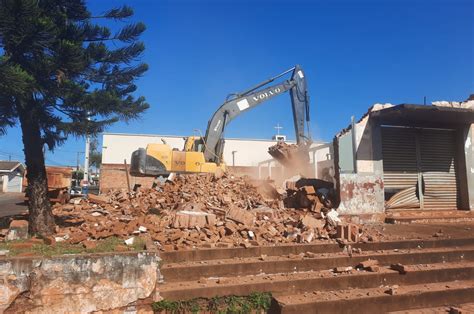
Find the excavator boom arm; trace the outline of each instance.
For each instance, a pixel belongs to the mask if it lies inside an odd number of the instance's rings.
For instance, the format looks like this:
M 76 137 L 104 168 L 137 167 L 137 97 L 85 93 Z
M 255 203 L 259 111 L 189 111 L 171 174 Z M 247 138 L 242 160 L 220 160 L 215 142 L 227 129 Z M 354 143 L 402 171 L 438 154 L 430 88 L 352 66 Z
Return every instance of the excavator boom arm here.
M 293 68 L 288 70 L 277 76 L 257 85 L 253 88 L 240 94 L 235 95 L 235 97 L 225 102 L 213 115 L 208 124 L 204 141 L 205 146 L 204 151 L 205 160 L 220 163 L 220 158 L 223 148 L 223 141 L 222 136 L 227 124 L 243 112 L 255 107 L 262 103 L 288 91 L 290 91 L 292 103 L 292 109 L 294 121 L 297 143 L 299 144 L 303 141 L 310 140 L 309 136 L 305 136 L 305 125 L 309 120 L 309 101 L 306 86 L 306 82 L 303 71 L 298 65 Z M 261 88 L 266 85 L 285 74 L 293 71 L 291 79 L 262 89 Z

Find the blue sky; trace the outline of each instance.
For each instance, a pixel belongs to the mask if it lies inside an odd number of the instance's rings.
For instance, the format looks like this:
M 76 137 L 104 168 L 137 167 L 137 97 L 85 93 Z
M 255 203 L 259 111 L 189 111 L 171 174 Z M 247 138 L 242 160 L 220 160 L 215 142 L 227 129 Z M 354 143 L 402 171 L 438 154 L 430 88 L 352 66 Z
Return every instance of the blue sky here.
M 147 48 L 142 60 L 150 65 L 150 69 L 138 82 L 138 94 L 145 96 L 152 107 L 141 119 L 127 124 L 119 123 L 109 128 L 106 132 L 192 135 L 194 129 L 200 129 L 204 133 L 208 120 L 229 93 L 242 91 L 298 63 L 305 69 L 311 101 L 311 127 L 314 138 L 328 141 L 341 129 L 347 126 L 352 115 L 359 117 L 374 103 L 422 103 L 425 95 L 428 102 L 439 100 L 465 100 L 474 89 L 474 1 L 449 0 L 377 1 L 263 1 L 210 0 L 190 1 L 115 0 L 115 1 L 89 1 L 91 12 L 98 13 L 117 5 L 130 4 L 135 10 L 134 20 L 145 22 L 147 30 L 142 38 Z M 225 136 L 244 138 L 270 138 L 275 132 L 274 126 L 278 123 L 285 128 L 281 131 L 294 139 L 289 95 L 285 94 L 239 117 L 229 125 Z M 76 165 L 76 152 L 84 150 L 84 139 L 71 139 L 53 153 L 47 152 L 47 164 Z M 19 128 L 9 129 L 8 135 L 0 138 L 0 158 L 23 159 Z

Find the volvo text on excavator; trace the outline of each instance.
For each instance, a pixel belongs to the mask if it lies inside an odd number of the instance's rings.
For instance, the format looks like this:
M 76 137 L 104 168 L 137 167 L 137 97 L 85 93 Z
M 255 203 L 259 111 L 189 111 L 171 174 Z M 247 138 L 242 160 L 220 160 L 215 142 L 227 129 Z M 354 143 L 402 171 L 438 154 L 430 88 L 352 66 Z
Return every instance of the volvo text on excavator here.
M 223 136 L 226 126 L 235 118 L 242 113 L 251 109 L 262 103 L 288 91 L 290 92 L 297 145 L 296 145 L 300 161 L 305 162 L 309 160 L 308 148 L 312 144 L 309 128 L 309 98 L 305 75 L 301 67 L 298 65 L 243 92 L 229 95 L 226 100 L 213 115 L 209 121 L 206 132 L 204 137 L 192 136 L 185 138 L 184 151 L 175 150 L 165 143 L 149 143 L 146 148 L 140 148 L 132 153 L 130 173 L 136 176 L 165 176 L 172 172 L 177 173 L 214 173 L 220 170 L 225 170 L 225 164 L 223 158 L 224 140 Z M 275 154 L 270 151 L 271 155 L 284 164 L 291 164 L 287 157 L 280 154 Z M 290 78 L 274 85 L 267 85 L 288 74 L 292 73 Z

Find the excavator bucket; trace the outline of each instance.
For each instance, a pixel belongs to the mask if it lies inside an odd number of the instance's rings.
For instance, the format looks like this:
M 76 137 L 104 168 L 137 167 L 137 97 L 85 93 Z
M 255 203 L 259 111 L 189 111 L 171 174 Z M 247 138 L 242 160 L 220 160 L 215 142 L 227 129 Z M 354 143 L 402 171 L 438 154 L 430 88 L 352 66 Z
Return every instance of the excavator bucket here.
M 286 167 L 291 168 L 296 170 L 301 169 L 305 169 L 309 164 L 309 151 L 307 145 L 302 145 L 288 144 L 280 140 L 276 145 L 271 146 L 268 151 L 271 156 L 280 163 Z

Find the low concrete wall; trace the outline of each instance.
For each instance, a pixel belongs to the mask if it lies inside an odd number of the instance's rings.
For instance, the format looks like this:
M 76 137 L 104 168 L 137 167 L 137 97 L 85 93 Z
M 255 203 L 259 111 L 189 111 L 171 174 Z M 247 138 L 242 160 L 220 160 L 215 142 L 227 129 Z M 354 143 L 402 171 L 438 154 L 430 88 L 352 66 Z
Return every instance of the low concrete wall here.
M 154 300 L 156 284 L 160 278 L 159 264 L 160 260 L 158 253 L 143 252 L 139 253 L 82 255 L 75 255 L 50 258 L 9 258 L 0 260 L 0 312 L 11 313 L 27 312 L 32 313 L 81 313 L 99 311 L 107 311 L 135 305 L 137 301 L 148 298 Z
M 370 214 L 384 214 L 384 195 L 383 182 L 382 177 L 374 174 L 360 174 L 340 174 L 340 203 L 338 208 L 338 212 L 343 215 Z

